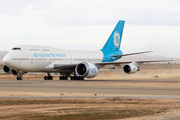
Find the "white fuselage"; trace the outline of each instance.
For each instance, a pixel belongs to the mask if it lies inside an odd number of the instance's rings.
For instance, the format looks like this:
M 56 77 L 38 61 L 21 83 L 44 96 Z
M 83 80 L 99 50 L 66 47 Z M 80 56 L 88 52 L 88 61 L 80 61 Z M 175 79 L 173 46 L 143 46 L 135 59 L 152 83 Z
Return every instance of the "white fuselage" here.
M 103 59 L 103 55 L 102 51 L 90 51 L 70 50 L 66 50 L 49 47 L 45 46 L 27 45 L 22 45 L 14 48 L 19 48 L 21 49 L 16 49 L 9 51 L 9 52 L 4 58 L 4 62 L 5 60 L 7 64 L 8 62 L 8 67 L 9 67 L 16 70 L 27 72 L 50 72 L 48 71 L 54 72 L 58 72 L 59 70 L 54 69 L 54 64 L 74 64 L 84 62 L 89 62 L 94 63 L 101 62 Z

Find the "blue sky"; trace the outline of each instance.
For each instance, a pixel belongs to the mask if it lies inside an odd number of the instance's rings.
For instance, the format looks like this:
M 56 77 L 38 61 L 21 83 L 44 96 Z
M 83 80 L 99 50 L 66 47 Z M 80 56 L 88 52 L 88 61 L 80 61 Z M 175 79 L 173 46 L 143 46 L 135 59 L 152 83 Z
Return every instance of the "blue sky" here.
M 116 24 L 117 24 L 118 20 L 125 20 L 125 26 L 122 40 L 121 49 L 124 53 L 135 52 L 150 50 L 155 51 L 149 55 L 160 55 L 170 57 L 180 57 L 179 53 L 180 49 L 180 4 L 180 0 L 5 0 L 0 0 L 0 50 L 10 50 L 13 46 L 20 45 L 43 45 L 55 47 L 63 49 L 97 50 L 102 48 Z

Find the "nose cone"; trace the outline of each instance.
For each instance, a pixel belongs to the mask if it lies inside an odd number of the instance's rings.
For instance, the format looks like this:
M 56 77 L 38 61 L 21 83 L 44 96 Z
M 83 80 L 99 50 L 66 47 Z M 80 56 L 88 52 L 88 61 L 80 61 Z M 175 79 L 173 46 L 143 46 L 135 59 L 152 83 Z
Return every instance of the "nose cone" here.
M 15 70 L 19 69 L 20 64 L 18 64 L 20 63 L 14 60 L 13 59 L 13 53 L 9 52 L 3 59 L 4 64 L 11 68 L 11 69 L 15 69 Z
M 3 59 L 4 64 L 9 65 L 11 61 L 11 57 L 10 59 L 7 54 Z

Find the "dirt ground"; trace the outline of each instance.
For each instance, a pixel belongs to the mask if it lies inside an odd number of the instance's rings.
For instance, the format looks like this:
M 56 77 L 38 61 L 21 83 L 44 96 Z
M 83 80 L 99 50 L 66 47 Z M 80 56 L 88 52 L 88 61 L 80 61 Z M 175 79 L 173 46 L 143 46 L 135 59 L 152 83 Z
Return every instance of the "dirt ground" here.
M 180 119 L 180 99 L 129 99 L 121 97 L 114 97 L 112 98 L 63 98 L 33 99 L 4 99 L 0 99 L 0 119 L 5 120 L 45 120 L 43 119 L 52 120 L 105 120 L 117 120 L 121 119 L 126 120 L 171 120 L 172 118 L 176 120 Z M 172 78 L 176 78 L 180 77 L 180 68 L 175 65 L 171 66 L 168 65 L 164 66 L 155 66 L 153 69 L 152 66 L 143 66 L 140 72 L 132 75 L 128 75 L 124 73 L 120 70 L 106 70 L 100 71 L 98 76 L 94 79 L 124 79 L 122 80 L 131 79 L 147 79 Z M 177 82 L 163 82 L 165 83 L 154 82 L 126 83 L 121 82 L 120 84 L 114 83 L 103 83 L 103 85 L 136 86 L 152 87 L 165 88 L 180 88 L 180 84 L 177 80 Z M 54 93 L 28 92 L 6 91 L 0 91 L 0 96 L 36 96 L 56 96 L 60 93 Z M 43 80 L 43 75 L 24 75 L 24 80 Z M 0 79 L 10 80 L 14 80 L 16 78 L 11 75 L 1 75 Z M 76 93 L 76 95 L 82 95 L 86 96 L 87 94 Z M 63 93 L 70 97 L 73 94 Z M 58 79 L 58 76 L 53 75 L 54 79 Z M 102 85 L 102 83 L 97 83 L 96 81 L 96 85 Z
M 25 120 L 30 119 L 45 120 L 43 119 L 52 120 L 60 120 L 58 119 L 65 120 L 96 120 L 113 119 L 120 120 L 118 119 L 131 120 L 140 120 L 165 119 L 170 118 L 174 116 L 180 116 L 180 100 L 161 100 L 153 99 L 155 100 L 147 99 L 132 99 L 110 98 L 103 99 L 99 98 L 86 98 L 82 99 L 72 98 L 65 98 L 61 99 L 38 99 L 34 100 L 26 99 L 10 99 L 12 100 L 4 99 L 0 99 L 0 119 L 9 120 L 21 120 L 19 119 Z

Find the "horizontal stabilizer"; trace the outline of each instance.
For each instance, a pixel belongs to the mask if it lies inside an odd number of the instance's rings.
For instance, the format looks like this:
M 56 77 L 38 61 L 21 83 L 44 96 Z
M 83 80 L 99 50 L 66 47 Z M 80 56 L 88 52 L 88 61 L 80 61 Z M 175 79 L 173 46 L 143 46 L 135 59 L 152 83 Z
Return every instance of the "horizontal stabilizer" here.
M 132 55 L 139 54 L 148 53 L 153 51 L 146 51 L 144 52 L 133 53 L 127 54 L 117 55 L 113 55 L 113 57 L 119 57 Z

